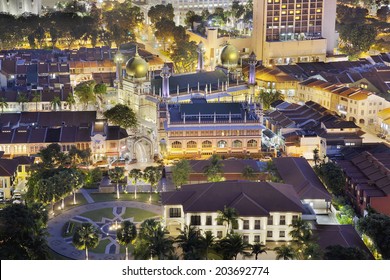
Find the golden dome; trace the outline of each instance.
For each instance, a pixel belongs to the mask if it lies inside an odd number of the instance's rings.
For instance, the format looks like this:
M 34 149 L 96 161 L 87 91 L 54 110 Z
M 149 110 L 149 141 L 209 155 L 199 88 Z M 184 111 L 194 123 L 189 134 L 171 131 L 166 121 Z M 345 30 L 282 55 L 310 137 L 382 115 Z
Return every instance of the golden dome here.
M 141 57 L 140 57 L 137 52 L 134 57 L 128 60 L 126 64 L 126 71 L 127 75 L 131 76 L 135 78 L 145 78 L 148 71 L 148 63 Z
M 239 57 L 239 54 L 237 50 L 233 45 L 227 44 L 223 49 L 220 56 L 221 61 L 222 65 L 226 66 L 230 65 L 232 66 L 237 65 Z

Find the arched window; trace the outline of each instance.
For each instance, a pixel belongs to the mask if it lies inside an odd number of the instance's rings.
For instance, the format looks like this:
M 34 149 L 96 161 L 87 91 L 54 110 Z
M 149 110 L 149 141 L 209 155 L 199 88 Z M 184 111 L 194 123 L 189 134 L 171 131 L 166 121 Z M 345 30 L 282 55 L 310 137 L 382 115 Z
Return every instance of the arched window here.
M 202 144 L 202 148 L 211 148 L 212 146 L 212 142 L 207 140 L 205 141 L 203 141 Z
M 220 148 L 226 148 L 227 146 L 227 142 L 225 140 L 221 140 L 217 142 L 217 147 Z
M 250 148 L 255 148 L 257 147 L 257 143 L 258 143 L 256 140 L 252 139 L 247 142 L 247 147 Z
M 197 143 L 194 141 L 191 141 L 187 142 L 187 148 L 197 148 Z
M 242 141 L 238 140 L 234 140 L 236 141 L 233 141 L 232 146 L 234 148 L 241 148 L 242 146 Z
M 172 148 L 182 148 L 182 143 L 178 141 L 174 141 L 172 144 Z

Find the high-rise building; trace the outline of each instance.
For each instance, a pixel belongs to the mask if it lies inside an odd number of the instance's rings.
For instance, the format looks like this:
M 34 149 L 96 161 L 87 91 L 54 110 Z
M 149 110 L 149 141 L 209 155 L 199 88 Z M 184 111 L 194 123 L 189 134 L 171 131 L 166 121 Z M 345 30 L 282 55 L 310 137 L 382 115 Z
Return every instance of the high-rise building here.
M 253 49 L 257 56 L 261 59 L 265 65 L 278 64 L 285 64 L 296 62 L 323 61 L 327 53 L 333 53 L 336 41 L 335 25 L 336 11 L 336 0 L 259 0 L 253 2 Z
M 20 15 L 24 13 L 40 14 L 41 12 L 41 0 L 0 0 L 0 13 L 8 13 L 14 15 Z

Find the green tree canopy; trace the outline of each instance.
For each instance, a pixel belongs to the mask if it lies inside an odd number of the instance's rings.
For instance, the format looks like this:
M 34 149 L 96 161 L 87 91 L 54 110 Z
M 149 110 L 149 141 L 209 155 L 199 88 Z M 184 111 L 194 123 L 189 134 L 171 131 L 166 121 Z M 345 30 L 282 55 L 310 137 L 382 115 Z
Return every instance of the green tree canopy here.
M 78 98 L 80 102 L 84 104 L 85 107 L 90 103 L 92 102 L 93 104 L 96 100 L 96 96 L 94 94 L 95 81 L 91 80 L 92 81 L 87 81 L 79 83 L 74 89 L 74 92 L 75 94 Z
M 128 245 L 134 241 L 137 236 L 137 231 L 135 226 L 132 222 L 128 221 L 124 221 L 121 223 L 121 227 L 117 230 L 117 239 L 119 244 L 125 246 L 126 250 L 126 260 L 130 259 L 129 258 L 128 247 Z
M 188 182 L 189 176 L 191 171 L 191 167 L 188 160 L 182 159 L 184 160 L 181 160 L 174 165 L 171 170 L 172 174 L 172 180 L 176 187 L 180 187 Z
M 99 242 L 99 237 L 97 228 L 96 228 L 90 223 L 83 223 L 81 226 L 76 229 L 72 239 L 73 243 L 74 246 L 79 250 L 85 250 L 86 256 L 86 260 L 90 259 L 89 258 L 88 253 L 88 249 L 91 249 L 96 248 Z
M 112 123 L 126 129 L 135 129 L 137 126 L 137 119 L 136 115 L 132 109 L 125 105 L 121 104 L 117 104 L 112 108 L 104 112 L 104 116 Z
M 336 245 L 332 246 L 328 246 L 324 255 L 324 259 L 329 260 L 367 260 L 367 256 L 364 252 L 357 248 L 353 247 L 343 247 L 339 245 Z
M 166 19 L 170 21 L 173 21 L 174 17 L 174 9 L 171 3 L 166 5 L 159 5 L 153 6 L 149 9 L 148 14 L 148 16 L 153 24 L 155 24 L 160 21 L 164 19 Z
M 220 159 L 219 156 L 213 154 L 207 166 L 206 165 L 203 171 L 207 178 L 208 182 L 217 182 L 222 181 L 224 180 L 223 173 L 223 164 Z

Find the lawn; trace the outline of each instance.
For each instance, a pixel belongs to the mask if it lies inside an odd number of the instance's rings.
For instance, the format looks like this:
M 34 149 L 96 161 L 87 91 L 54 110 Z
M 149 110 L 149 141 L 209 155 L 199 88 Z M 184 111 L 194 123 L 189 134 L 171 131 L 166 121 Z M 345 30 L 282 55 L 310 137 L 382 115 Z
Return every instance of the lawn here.
M 137 222 L 141 222 L 149 218 L 157 216 L 155 213 L 141 209 L 133 208 L 126 208 L 125 212 L 122 216 L 123 219 L 134 217 L 134 221 Z
M 132 193 L 126 193 L 128 194 L 123 193 L 121 194 L 120 195 L 120 201 L 137 201 L 147 203 L 149 203 L 149 193 L 137 193 L 137 199 L 134 199 L 134 194 Z M 96 203 L 97 202 L 116 201 L 116 194 L 114 193 L 91 193 L 90 195 Z M 152 204 L 154 204 L 158 205 L 160 197 L 158 193 L 152 193 Z
M 65 210 L 80 206 L 86 204 L 87 204 L 87 202 L 83 195 L 80 193 L 76 193 L 76 204 L 73 204 L 73 194 L 65 198 L 64 202 Z M 55 203 L 54 208 L 55 215 L 58 215 L 62 213 L 62 210 L 60 209 L 62 202 L 62 200 L 60 200 Z M 51 206 L 49 206 L 50 212 L 51 210 Z
M 93 249 L 90 249 L 91 252 L 96 253 L 104 254 L 107 246 L 110 242 L 110 241 L 107 237 L 107 239 L 100 240 L 100 241 L 97 247 Z
M 109 219 L 113 219 L 115 217 L 113 213 L 113 208 L 104 208 L 100 209 L 91 211 L 85 212 L 79 215 L 88 218 L 96 222 L 100 222 L 103 216 L 104 217 Z

